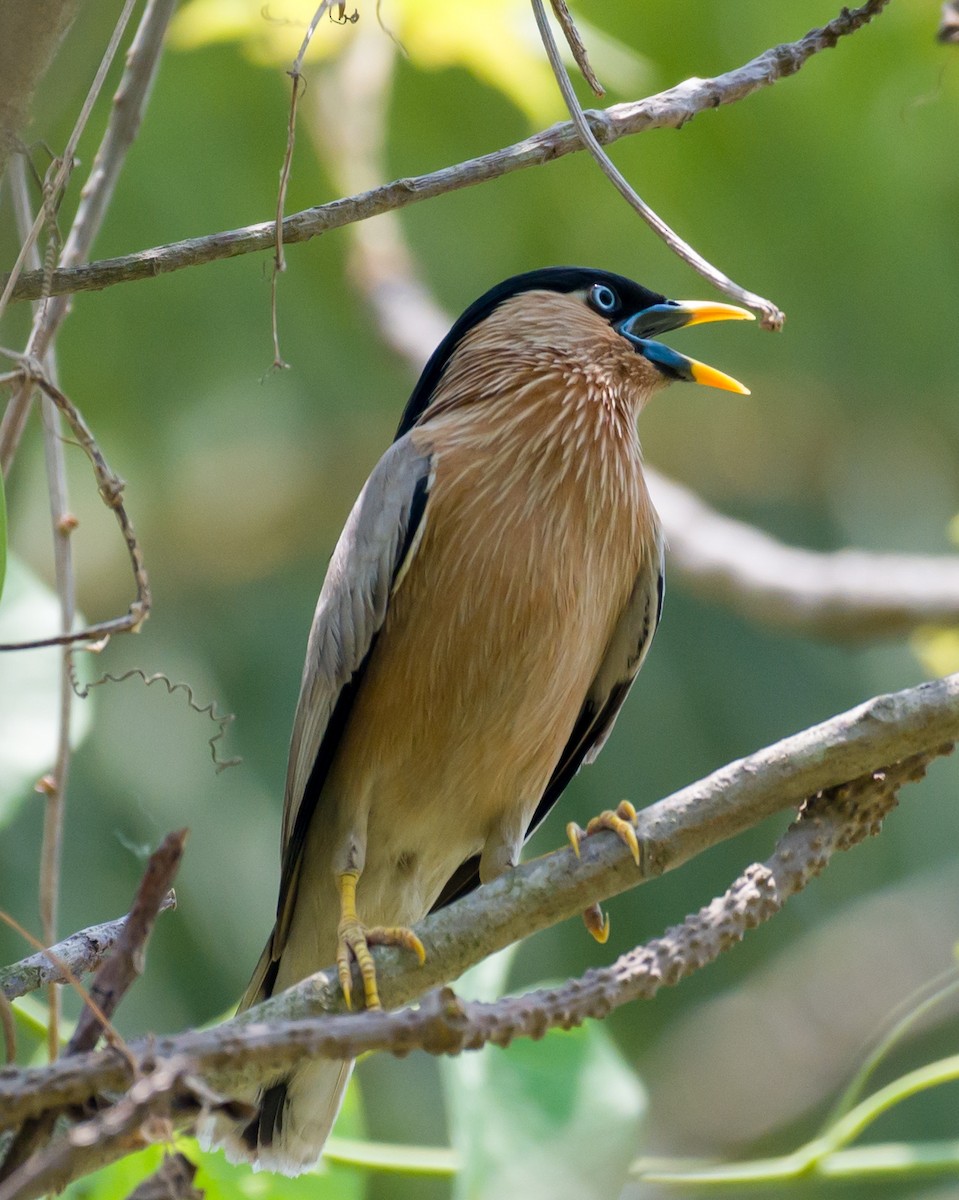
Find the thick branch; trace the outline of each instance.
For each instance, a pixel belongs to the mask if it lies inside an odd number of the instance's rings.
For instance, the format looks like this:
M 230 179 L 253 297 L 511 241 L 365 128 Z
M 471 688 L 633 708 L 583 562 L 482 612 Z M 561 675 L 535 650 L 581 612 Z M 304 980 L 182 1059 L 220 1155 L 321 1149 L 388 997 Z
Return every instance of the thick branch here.
M 125 916 L 113 921 L 88 927 L 73 934 L 47 951 L 41 951 L 0 970 L 0 993 L 12 1000 L 51 984 L 67 984 L 72 977 L 80 977 L 96 969 L 112 952 L 129 918 Z M 161 912 L 174 908 L 177 902 L 172 891 L 167 894 L 160 908 Z M 64 966 L 70 974 L 65 974 Z
M 729 765 L 640 812 L 637 829 L 644 851 L 640 870 L 616 836 L 602 832 L 584 840 L 579 861 L 568 848 L 526 864 L 422 922 L 417 928 L 428 953 L 425 967 L 412 966 L 402 952 L 389 947 L 375 948 L 381 995 L 388 1006 L 404 1004 L 513 941 L 582 911 L 586 906 L 681 865 L 700 852 L 815 794 L 873 774 L 881 764 L 902 763 L 907 777 L 924 760 L 949 749 L 959 737 L 959 674 L 879 698 Z M 282 1068 L 304 1052 L 349 1057 L 366 1048 L 407 1049 L 413 1044 L 429 1045 L 429 1017 L 412 1012 L 334 1016 L 320 1023 L 301 1020 L 342 1008 L 334 970 L 317 974 L 217 1029 L 180 1035 L 133 1048 L 145 1070 L 152 1060 L 185 1054 L 214 1088 L 229 1093 Z M 120 1091 L 130 1083 L 130 1066 L 114 1054 L 100 1053 L 29 1071 L 0 1070 L 0 1129 L 52 1108 L 81 1102 L 102 1091 Z M 825 846 L 814 829 L 812 851 Z M 892 787 L 901 775 L 891 772 Z
M 669 542 L 669 570 L 698 596 L 724 604 L 750 619 L 802 634 L 838 640 L 862 640 L 903 635 L 927 623 L 959 623 L 959 555 L 926 556 L 905 554 L 880 554 L 848 549 L 828 554 L 785 545 L 759 529 L 716 512 L 686 488 L 647 467 L 646 477 Z
M 519 1036 L 538 1038 L 550 1027 L 570 1028 L 633 1000 L 652 998 L 663 985 L 673 985 L 714 960 L 753 928 L 769 919 L 822 869 L 836 850 L 846 849 L 880 828 L 883 816 L 895 805 L 899 786 L 924 774 L 924 760 L 920 755 L 885 773 L 877 773 L 813 797 L 779 841 L 772 857 L 764 864 L 752 864 L 726 893 L 657 939 L 620 957 L 611 967 L 596 969 L 557 988 L 543 989 L 489 1003 L 461 1003 L 448 988 L 429 994 L 417 1009 L 388 1014 L 378 1012 L 354 1019 L 339 1017 L 269 1026 L 249 1025 L 239 1036 L 248 1061 L 273 1062 L 280 1053 L 285 1067 L 301 1055 L 342 1053 L 336 1029 L 371 1048 L 369 1038 L 380 1048 L 399 1053 L 422 1047 L 433 1053 L 456 1053 L 492 1042 L 503 1047 Z M 176 1081 L 179 1120 L 188 1124 L 198 1108 L 239 1109 L 241 1105 L 225 1103 L 196 1078 Z M 56 1160 L 60 1164 L 59 1187 L 89 1169 L 72 1131 L 48 1149 L 39 1161 Z M 0 1190 L 0 1200 L 34 1200 L 51 1176 L 36 1169 L 21 1176 L 16 1189 Z M 151 1079 L 170 1074 L 168 1061 L 142 1063 Z M 117 1114 L 130 1109 L 131 1093 L 120 1098 L 113 1111 Z M 124 1155 L 125 1145 L 106 1146 L 110 1159 Z M 169 1109 L 169 1093 L 157 1095 L 157 1104 Z M 145 1079 L 132 1089 L 143 1093 Z M 202 1060 L 203 1050 L 195 1046 L 194 1053 Z M 98 1133 L 105 1116 L 89 1134 Z
M 592 130 L 600 144 L 609 144 L 623 137 L 657 128 L 679 128 L 703 111 L 736 102 L 798 71 L 812 56 L 859 29 L 876 15 L 887 0 L 870 0 L 859 9 L 844 10 L 826 26 L 816 29 L 797 41 L 769 49 L 741 67 L 711 79 L 690 78 L 675 87 L 643 100 L 588 113 Z M 572 122 L 563 122 L 511 146 L 423 176 L 407 178 L 289 216 L 283 222 L 283 243 L 288 246 L 369 217 L 548 162 L 583 148 Z M 252 252 L 270 250 L 275 247 L 275 223 L 271 220 L 239 229 L 193 238 L 129 255 L 53 272 L 49 287 L 52 295 L 94 290 Z M 13 292 L 14 301 L 39 297 L 44 280 L 36 272 L 23 275 Z

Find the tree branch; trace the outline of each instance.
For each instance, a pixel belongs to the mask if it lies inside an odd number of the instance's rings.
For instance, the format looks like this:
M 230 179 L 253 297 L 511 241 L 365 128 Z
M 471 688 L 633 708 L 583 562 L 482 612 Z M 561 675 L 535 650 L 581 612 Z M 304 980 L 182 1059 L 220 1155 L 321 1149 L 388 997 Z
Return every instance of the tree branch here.
M 799 71 L 811 57 L 866 25 L 889 0 L 871 0 L 856 10 L 845 9 L 829 23 L 794 42 L 773 47 L 738 68 L 711 79 L 691 78 L 668 90 L 639 101 L 621 104 L 587 114 L 594 135 L 603 146 L 629 135 L 660 128 L 680 128 L 699 113 L 740 100 Z M 283 242 L 285 247 L 370 217 L 509 174 L 518 170 L 542 165 L 583 148 L 573 122 L 564 122 L 495 152 L 418 177 L 406 178 L 288 216 L 283 222 Z M 242 228 L 194 238 L 67 270 L 54 271 L 49 282 L 50 295 L 59 295 L 99 289 L 253 252 L 274 250 L 276 237 L 275 221 L 270 220 Z M 31 300 L 42 294 L 43 279 L 34 272 L 23 275 L 12 292 L 13 301 Z
M 774 303 L 742 287 L 708 261 L 665 222 L 642 198 L 603 150 L 589 125 L 562 60 L 545 11 L 544 0 L 532 0 L 533 11 L 549 62 L 569 113 L 583 144 L 606 177 L 634 210 L 674 253 L 729 298 L 762 313 L 761 327 L 774 331 L 780 331 L 786 316 Z M 877 0 L 877 6 L 889 1 Z
M 95 970 L 111 954 L 129 919 L 128 915 L 109 922 L 88 927 L 73 934 L 46 951 L 39 952 L 0 969 L 0 991 L 9 1001 L 52 984 L 67 984 L 72 976 L 79 977 Z M 164 912 L 176 908 L 176 896 L 171 890 L 164 898 L 159 911 Z
M 102 1033 L 106 1035 L 112 1049 L 121 1051 L 131 1070 L 137 1072 L 137 1065 L 113 1029 L 110 1019 L 133 982 L 143 973 L 146 949 L 156 918 L 162 910 L 182 857 L 188 830 L 184 829 L 168 835 L 150 857 L 112 955 L 103 962 L 98 970 L 65 1053 L 67 1059 L 94 1049 Z M 22 1124 L 0 1167 L 0 1196 L 20 1194 L 24 1179 L 47 1178 L 47 1159 L 55 1159 L 59 1172 L 64 1164 L 54 1153 L 56 1146 L 47 1149 L 58 1113 L 49 1110 Z M 85 1147 L 87 1141 L 73 1142 L 74 1129 L 67 1139 L 73 1146 Z M 106 1116 L 105 1133 L 110 1134 L 110 1119 Z M 70 1153 L 65 1161 L 72 1161 L 76 1156 Z
M 669 545 L 669 568 L 696 596 L 728 606 L 746 618 L 805 635 L 844 641 L 900 636 L 928 623 L 959 623 L 959 555 L 881 554 L 849 549 L 828 553 L 785 545 L 759 529 L 714 511 L 690 490 L 647 467 L 646 476 L 656 509 L 661 516 Z
M 799 824 L 809 854 L 799 855 L 800 842 L 786 842 L 804 879 L 821 868 L 830 845 L 846 846 L 870 831 L 895 787 L 921 770 L 923 762 L 948 750 L 959 737 L 959 675 L 881 697 L 733 763 L 640 812 L 636 828 L 644 851 L 640 869 L 616 835 L 602 832 L 583 840 L 581 860 L 567 848 L 525 864 L 416 926 L 428 953 L 424 967 L 415 966 L 395 947 L 374 948 L 382 998 L 389 1007 L 405 1004 L 513 941 L 581 912 L 585 907 L 677 867 L 709 847 L 749 829 L 768 816 L 814 798 Z M 282 1069 L 304 1053 L 349 1057 L 371 1047 L 403 1053 L 415 1045 L 447 1053 L 451 1048 L 446 1019 L 438 1035 L 435 1020 L 454 1003 L 444 994 L 413 1010 L 329 1016 L 321 1022 L 306 1019 L 343 1010 L 335 970 L 330 967 L 218 1028 L 163 1038 L 131 1048 L 143 1070 L 176 1055 L 184 1055 L 212 1087 L 229 1095 Z M 83 1102 L 100 1093 L 125 1089 L 131 1081 L 130 1067 L 115 1055 L 98 1053 L 31 1070 L 0 1070 L 0 1129 L 49 1110 Z M 779 851 L 780 867 L 771 861 L 758 875 L 753 867 L 734 891 L 759 890 L 757 903 L 743 901 L 751 918 L 767 906 L 766 870 L 795 891 L 800 876 L 788 883 L 790 856 Z M 829 833 L 830 805 L 853 805 L 855 816 L 840 808 L 842 829 Z M 852 782 L 854 788 L 817 799 L 817 794 Z M 721 902 L 715 925 L 722 928 L 726 913 Z M 531 1014 L 527 1032 L 534 1032 L 539 1018 Z M 883 763 L 889 765 L 884 778 L 873 778 Z M 651 960 L 646 974 L 653 980 L 657 965 Z M 674 942 L 689 955 L 689 941 Z M 456 1004 L 453 1024 L 463 1024 Z M 492 1038 L 499 1027 L 486 1021 Z

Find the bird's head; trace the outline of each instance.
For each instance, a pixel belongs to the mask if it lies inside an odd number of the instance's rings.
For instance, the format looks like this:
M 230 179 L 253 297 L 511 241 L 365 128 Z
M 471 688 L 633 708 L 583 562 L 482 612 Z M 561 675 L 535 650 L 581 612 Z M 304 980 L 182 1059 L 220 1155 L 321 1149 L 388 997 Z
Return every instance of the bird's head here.
M 427 409 L 447 368 L 471 346 L 494 360 L 498 355 L 550 354 L 588 360 L 591 356 L 615 360 L 645 395 L 676 379 L 690 381 L 744 394 L 749 390 L 732 377 L 654 340 L 657 335 L 690 325 L 723 320 L 753 320 L 753 315 L 744 309 L 718 302 L 670 300 L 618 274 L 586 268 L 553 267 L 511 277 L 484 294 L 461 315 L 430 358 L 410 398 L 397 431 L 397 438 L 407 432 Z

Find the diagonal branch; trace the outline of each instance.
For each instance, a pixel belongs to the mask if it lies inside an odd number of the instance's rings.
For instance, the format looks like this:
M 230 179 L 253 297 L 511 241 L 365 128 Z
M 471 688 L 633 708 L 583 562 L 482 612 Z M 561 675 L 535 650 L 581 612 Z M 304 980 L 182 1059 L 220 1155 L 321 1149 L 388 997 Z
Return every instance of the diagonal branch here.
M 112 921 L 88 927 L 73 934 L 46 951 L 41 951 L 6 967 L 0 968 L 0 994 L 12 1000 L 51 984 L 68 984 L 71 976 L 81 976 L 97 969 L 107 956 L 111 954 L 129 919 L 125 916 Z M 175 895 L 171 890 L 164 899 L 159 911 L 164 912 L 176 907 Z M 71 974 L 64 973 L 64 965 Z
M 924 624 L 951 624 L 959 622 L 959 555 L 884 554 L 850 549 L 822 552 L 786 545 L 762 530 L 715 511 L 689 489 L 647 467 L 646 477 L 669 542 L 669 570 L 699 597 L 726 605 L 747 618 L 793 632 L 838 641 L 858 641 L 909 634 Z
M 534 14 L 547 56 L 565 103 L 582 142 L 602 171 L 621 195 L 673 252 L 728 297 L 763 314 L 761 324 L 765 329 L 779 331 L 786 317 L 773 302 L 743 288 L 709 262 L 671 228 L 640 196 L 601 147 L 586 118 L 561 58 L 547 18 L 543 0 L 531 0 Z M 875 0 L 878 7 L 889 0 Z
M 845 9 L 825 26 L 813 30 L 797 41 L 773 47 L 738 68 L 711 79 L 690 78 L 672 88 L 642 100 L 617 105 L 587 114 L 590 126 L 600 144 L 607 145 L 623 137 L 660 128 L 680 128 L 700 113 L 741 100 L 799 71 L 813 56 L 866 25 L 887 0 L 871 0 L 858 9 Z M 291 215 L 283 223 L 283 242 L 285 247 L 376 215 L 549 162 L 584 148 L 572 122 L 563 122 L 503 149 L 421 176 L 406 178 Z M 275 223 L 271 220 L 237 229 L 194 238 L 71 269 L 54 271 L 49 281 L 49 294 L 56 295 L 99 289 L 253 252 L 274 250 L 276 239 Z M 36 273 L 26 273 L 11 294 L 16 302 L 41 296 L 44 279 Z
M 627 848 L 612 834 L 602 832 L 584 840 L 580 860 L 567 848 L 526 864 L 423 921 L 416 929 L 428 952 L 425 966 L 414 966 L 394 947 L 375 948 L 381 995 L 389 1006 L 405 1004 L 513 941 L 581 912 L 586 906 L 680 866 L 705 849 L 756 825 L 764 818 L 814 798 L 799 826 L 809 847 L 800 874 L 814 873 L 831 838 L 844 847 L 873 829 L 873 821 L 898 786 L 959 739 L 959 674 L 871 701 L 733 763 L 640 812 L 636 829 L 645 851 L 638 871 Z M 322 1022 L 307 1019 L 343 1010 L 334 969 L 319 973 L 218 1028 L 163 1038 L 132 1048 L 143 1071 L 174 1055 L 186 1055 L 212 1087 L 229 1094 L 267 1078 L 305 1053 L 349 1058 L 370 1047 L 402 1053 L 416 1045 L 442 1052 L 450 1051 L 449 1027 L 463 1024 L 460 1007 L 443 994 L 410 1011 L 326 1016 Z M 113 1054 L 101 1053 L 32 1070 L 0 1071 L 0 1128 L 11 1127 L 46 1110 L 83 1102 L 96 1094 L 126 1089 L 132 1079 L 129 1066 Z M 766 906 L 766 877 L 752 868 L 741 886 L 761 894 L 745 908 L 750 920 Z M 840 810 L 842 830 L 825 834 L 832 804 L 849 806 Z M 538 1008 L 532 1006 L 527 1032 L 535 1032 Z M 851 782 L 855 785 L 830 796 L 817 795 Z M 882 779 L 876 775 L 882 763 L 891 765 Z M 689 941 L 680 939 L 678 951 L 689 952 Z M 790 856 L 778 854 L 785 869 Z

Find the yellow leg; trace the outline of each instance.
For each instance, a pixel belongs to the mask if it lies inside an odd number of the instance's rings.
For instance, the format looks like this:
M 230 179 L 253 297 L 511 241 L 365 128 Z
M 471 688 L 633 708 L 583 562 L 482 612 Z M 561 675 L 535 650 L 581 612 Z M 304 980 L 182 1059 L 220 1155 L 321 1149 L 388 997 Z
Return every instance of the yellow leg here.
M 575 822 L 569 822 L 566 827 L 567 837 L 576 856 L 580 857 L 580 839 L 602 830 L 608 830 L 616 834 L 628 848 L 637 866 L 640 866 L 640 847 L 635 830 L 636 810 L 630 802 L 624 800 L 615 811 L 608 810 L 591 819 L 585 831 Z M 597 903 L 590 906 L 583 914 L 584 923 L 593 937 L 601 944 L 608 940 L 610 925 L 608 915 L 604 915 L 601 906 Z
M 369 946 L 378 944 L 399 946 L 414 951 L 421 966 L 425 961 L 425 950 L 420 940 L 410 929 L 402 927 L 365 927 L 359 918 L 356 908 L 356 890 L 359 877 L 359 871 L 349 870 L 337 876 L 341 915 L 338 927 L 337 964 L 339 979 L 347 1006 L 352 1008 L 351 958 L 357 961 L 363 981 L 365 1005 L 368 1010 L 382 1008 L 378 992 L 375 965 Z

